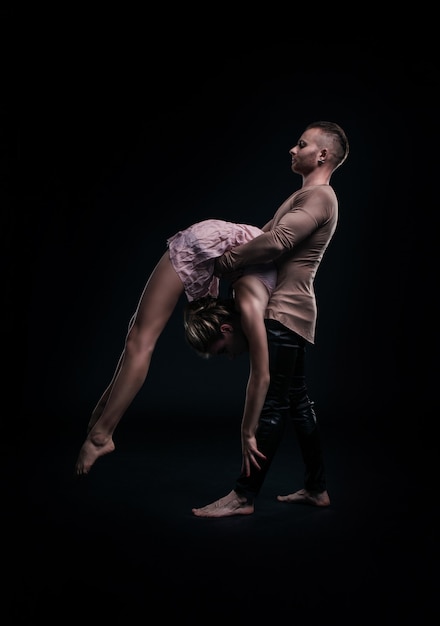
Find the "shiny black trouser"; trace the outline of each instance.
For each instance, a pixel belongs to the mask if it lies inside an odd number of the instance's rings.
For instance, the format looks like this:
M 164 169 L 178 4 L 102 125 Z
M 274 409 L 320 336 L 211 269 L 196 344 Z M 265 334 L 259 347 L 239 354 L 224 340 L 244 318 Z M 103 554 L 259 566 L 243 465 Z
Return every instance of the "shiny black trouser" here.
M 260 418 L 256 436 L 258 449 L 266 456 L 266 460 L 260 463 L 261 469 L 259 470 L 252 466 L 249 478 L 242 473 L 237 480 L 234 488 L 237 493 L 245 495 L 250 503 L 258 495 L 279 445 L 286 426 L 288 415 L 292 419 L 305 467 L 304 486 L 308 491 L 319 492 L 326 490 L 325 471 L 320 436 L 312 401 L 308 397 L 305 376 L 305 359 L 306 343 L 304 339 L 275 320 L 265 320 L 268 340 L 271 381 Z

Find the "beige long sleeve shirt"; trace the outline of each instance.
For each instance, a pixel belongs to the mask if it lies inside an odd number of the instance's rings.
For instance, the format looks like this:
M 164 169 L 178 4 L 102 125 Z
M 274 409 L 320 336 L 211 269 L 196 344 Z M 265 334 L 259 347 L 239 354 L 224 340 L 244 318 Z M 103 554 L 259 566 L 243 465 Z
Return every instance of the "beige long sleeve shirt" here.
M 264 233 L 249 242 L 236 247 L 224 253 L 216 262 L 216 273 L 226 273 L 237 270 L 248 265 L 275 261 L 278 271 L 277 284 L 268 304 L 265 317 L 276 320 L 303 337 L 310 343 L 314 343 L 317 317 L 317 308 L 314 287 L 314 280 L 320 263 L 336 228 L 338 217 L 338 201 L 333 188 L 329 185 L 317 185 L 301 188 L 285 200 L 276 212 L 272 220 L 263 227 Z

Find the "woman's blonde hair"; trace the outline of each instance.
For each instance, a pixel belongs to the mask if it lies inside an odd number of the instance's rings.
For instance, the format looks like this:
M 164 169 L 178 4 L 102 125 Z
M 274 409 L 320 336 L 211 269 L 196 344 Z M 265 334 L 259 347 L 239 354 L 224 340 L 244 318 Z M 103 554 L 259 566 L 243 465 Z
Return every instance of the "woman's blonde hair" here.
M 204 358 L 208 358 L 211 356 L 209 352 L 211 345 L 221 336 L 221 332 L 220 328 L 223 323 L 233 323 L 238 316 L 237 310 L 235 311 L 233 299 L 223 299 L 207 296 L 187 303 L 184 309 L 184 326 L 185 338 L 187 342 L 198 354 Z

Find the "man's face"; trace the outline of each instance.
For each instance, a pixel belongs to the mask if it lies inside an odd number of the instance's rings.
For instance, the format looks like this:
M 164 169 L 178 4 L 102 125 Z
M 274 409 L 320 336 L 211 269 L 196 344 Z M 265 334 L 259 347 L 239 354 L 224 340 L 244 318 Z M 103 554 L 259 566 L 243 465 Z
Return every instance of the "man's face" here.
M 240 327 L 234 327 L 230 324 L 224 323 L 221 327 L 221 337 L 212 344 L 210 348 L 209 353 L 214 356 L 226 355 L 228 358 L 233 359 L 237 356 L 249 350 L 247 340 L 243 332 Z
M 306 175 L 318 167 L 318 160 L 321 153 L 322 134 L 319 129 L 312 128 L 305 131 L 299 139 L 296 145 L 289 150 L 292 158 L 291 170 L 302 175 Z

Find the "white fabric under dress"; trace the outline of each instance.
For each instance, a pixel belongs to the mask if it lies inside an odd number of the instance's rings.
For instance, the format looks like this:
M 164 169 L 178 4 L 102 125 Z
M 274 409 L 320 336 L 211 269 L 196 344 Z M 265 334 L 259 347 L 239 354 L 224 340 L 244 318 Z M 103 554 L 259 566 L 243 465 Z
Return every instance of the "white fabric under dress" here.
M 263 231 L 255 226 L 224 221 L 216 219 L 209 219 L 194 224 L 170 237 L 167 241 L 170 257 L 173 266 L 182 281 L 187 299 L 191 301 L 209 295 L 217 298 L 219 294 L 219 278 L 214 275 L 214 263 L 216 258 L 222 255 L 225 251 L 249 241 L 260 235 Z M 253 267 L 260 278 L 271 292 L 275 286 L 276 280 L 276 272 L 274 264 L 270 263 L 263 266 Z M 253 268 L 247 268 L 247 272 L 251 272 Z

